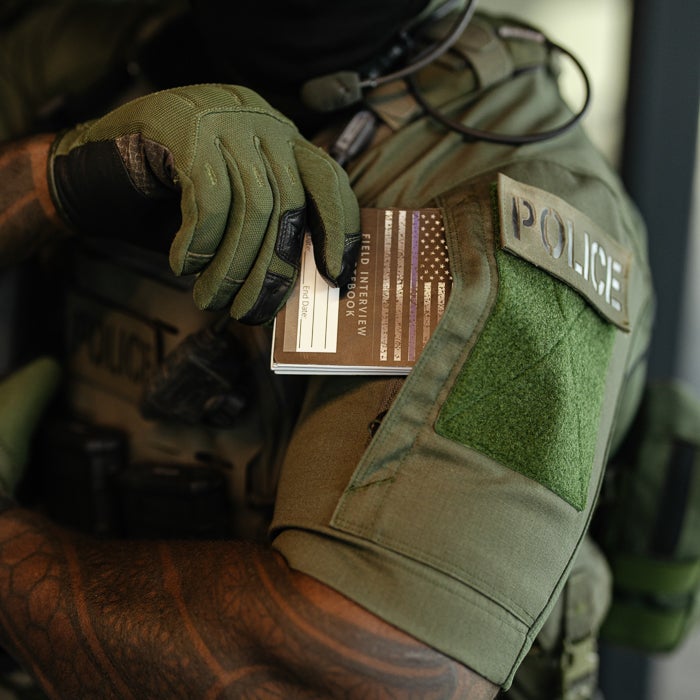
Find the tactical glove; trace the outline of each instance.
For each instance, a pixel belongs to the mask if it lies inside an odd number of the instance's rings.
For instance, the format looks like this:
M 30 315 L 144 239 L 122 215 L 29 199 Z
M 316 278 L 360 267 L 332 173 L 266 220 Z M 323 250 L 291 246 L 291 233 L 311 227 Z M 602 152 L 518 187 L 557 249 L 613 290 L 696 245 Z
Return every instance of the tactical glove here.
M 218 309 L 231 303 L 231 316 L 246 323 L 263 323 L 273 318 L 288 296 L 298 273 L 305 222 L 311 232 L 317 268 L 332 284 L 341 286 L 350 279 L 359 247 L 359 208 L 344 171 L 327 155 L 304 139 L 293 124 L 248 88 L 224 85 L 198 85 L 159 92 L 127 103 L 102 118 L 83 124 L 57 138 L 48 168 L 54 201 L 70 225 L 87 234 L 116 236 L 149 247 L 169 247 L 170 266 L 175 274 L 200 273 L 194 287 L 194 299 L 199 308 Z
M 60 376 L 60 369 L 55 360 L 46 357 L 42 357 L 26 365 L 0 382 L 0 493 L 12 494 L 21 477 L 28 458 L 32 436 L 44 410 L 57 388 Z

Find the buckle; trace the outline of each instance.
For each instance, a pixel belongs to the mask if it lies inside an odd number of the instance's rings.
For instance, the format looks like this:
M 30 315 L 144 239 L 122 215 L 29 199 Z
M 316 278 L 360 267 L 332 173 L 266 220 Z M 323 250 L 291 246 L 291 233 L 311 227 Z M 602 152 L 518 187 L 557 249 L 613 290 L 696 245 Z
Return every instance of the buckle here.
M 562 700 L 589 700 L 595 696 L 597 686 L 599 659 L 595 637 L 590 636 L 574 642 L 569 640 L 564 641 L 561 659 L 561 694 Z

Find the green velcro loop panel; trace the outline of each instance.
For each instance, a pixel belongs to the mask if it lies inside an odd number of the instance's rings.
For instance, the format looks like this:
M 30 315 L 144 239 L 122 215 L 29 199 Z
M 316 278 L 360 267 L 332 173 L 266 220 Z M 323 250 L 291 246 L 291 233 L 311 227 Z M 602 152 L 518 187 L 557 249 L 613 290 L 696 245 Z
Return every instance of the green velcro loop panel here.
M 501 251 L 496 251 L 499 274 L 499 290 L 495 309 L 473 351 L 461 370 L 436 422 L 436 431 L 443 436 L 476 450 L 543 485 L 580 511 L 585 508 L 594 455 L 608 363 L 615 335 L 614 327 L 605 321 L 571 288 L 528 263 Z
M 700 560 L 680 561 L 666 561 L 656 560 L 646 556 L 624 555 L 616 555 L 610 563 L 612 568 L 616 587 L 629 592 L 665 595 L 690 594 L 700 585 Z
M 684 609 L 654 609 L 641 602 L 624 602 L 616 601 L 611 608 L 600 632 L 601 638 L 613 643 L 650 652 L 664 652 L 674 650 L 685 635 L 688 622 L 688 612 Z

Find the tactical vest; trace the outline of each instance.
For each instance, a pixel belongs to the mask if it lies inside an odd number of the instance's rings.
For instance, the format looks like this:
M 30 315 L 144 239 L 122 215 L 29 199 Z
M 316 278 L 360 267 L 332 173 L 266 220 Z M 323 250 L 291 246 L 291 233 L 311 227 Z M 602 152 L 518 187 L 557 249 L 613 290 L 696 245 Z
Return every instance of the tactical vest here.
M 45 437 L 46 464 L 42 483 L 49 510 L 56 520 L 99 536 L 152 537 L 241 537 L 263 541 L 274 497 L 277 472 L 298 407 L 304 379 L 296 377 L 279 378 L 269 371 L 270 328 L 244 327 L 220 315 L 196 310 L 192 298 L 192 279 L 174 279 L 164 258 L 110 244 L 77 246 L 63 281 L 64 295 L 59 313 L 68 383 L 64 416 L 55 421 Z

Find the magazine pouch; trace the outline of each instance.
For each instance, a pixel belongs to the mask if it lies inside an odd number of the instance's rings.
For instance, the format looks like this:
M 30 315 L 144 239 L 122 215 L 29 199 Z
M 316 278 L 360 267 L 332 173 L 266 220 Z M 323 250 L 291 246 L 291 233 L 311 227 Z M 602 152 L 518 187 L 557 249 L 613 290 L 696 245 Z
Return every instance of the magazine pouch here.
M 601 631 L 601 636 L 611 642 L 649 652 L 672 651 L 684 640 L 697 618 L 700 593 L 700 460 L 698 454 L 700 443 L 700 402 L 683 386 L 676 383 L 656 383 L 648 386 L 631 432 L 622 447 L 611 461 L 609 479 L 595 526 L 596 536 L 607 555 L 612 569 L 614 585 L 613 603 Z

